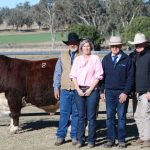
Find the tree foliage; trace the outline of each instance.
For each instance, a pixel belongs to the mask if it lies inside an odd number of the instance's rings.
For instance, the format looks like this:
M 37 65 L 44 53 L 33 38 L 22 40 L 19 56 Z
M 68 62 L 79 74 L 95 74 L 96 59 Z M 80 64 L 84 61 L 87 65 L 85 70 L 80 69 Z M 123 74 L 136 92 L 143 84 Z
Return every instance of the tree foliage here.
M 147 38 L 147 40 L 150 36 L 150 17 L 143 16 L 139 16 L 139 17 L 134 18 L 131 24 L 126 27 L 123 33 L 123 37 L 126 43 L 129 39 L 133 39 L 135 34 L 138 32 L 141 32 L 145 34 Z
M 100 49 L 100 45 L 103 41 L 104 40 L 103 37 L 100 36 L 100 32 L 95 26 L 81 25 L 71 25 L 70 27 L 69 25 L 68 31 L 71 32 L 75 32 L 79 35 L 80 39 L 88 38 L 89 39 L 94 43 L 95 49 Z
M 16 28 L 16 30 L 17 30 L 25 25 L 27 26 L 27 29 L 30 29 L 31 25 L 34 23 L 32 10 L 30 5 L 29 2 L 24 2 L 26 3 L 20 3 L 15 7 L 17 8 L 9 9 L 8 8 L 3 10 L 4 15 L 3 16 L 5 17 L 3 17 L 5 21 L 6 23 L 7 21 L 7 24 L 12 26 Z
M 55 40 L 55 32 L 67 30 L 69 25 L 77 25 L 77 27 L 84 26 L 93 32 L 95 32 L 95 36 L 106 37 L 111 35 L 115 32 L 120 33 L 125 32 L 123 36 L 127 39 L 131 33 L 128 33 L 127 29 L 134 24 L 141 26 L 141 24 L 136 23 L 135 18 L 145 16 L 150 17 L 150 1 L 146 0 L 88 0 L 40 0 L 38 4 L 31 6 L 29 2 L 19 3 L 14 9 L 2 8 L 0 10 L 0 23 L 5 21 L 9 25 L 16 27 L 16 29 L 20 28 L 25 25 L 26 25 L 29 30 L 33 23 L 36 22 L 40 29 L 44 27 L 48 28 L 51 34 L 52 39 Z M 88 35 L 90 31 L 84 32 L 84 28 L 80 28 L 83 30 L 78 33 L 84 33 L 84 36 L 90 36 Z M 135 33 L 133 31 L 132 35 Z M 97 30 L 95 31 L 92 30 Z M 97 40 L 100 41 L 102 40 Z
M 1 12 L 0 13 L 0 24 L 4 23 L 3 22 L 3 18 Z
M 115 0 L 110 0 L 109 6 L 110 5 L 108 9 L 109 9 L 109 15 L 112 20 L 112 21 L 115 25 L 117 30 L 119 29 L 121 30 L 131 23 L 134 18 L 139 15 L 143 15 L 140 13 L 142 13 L 144 8 L 144 4 L 142 0 L 117 0 L 113 1 Z
M 5 7 L 7 8 L 0 8 L 0 24 L 2 24 L 6 18 L 10 15 L 10 11 L 9 8 Z

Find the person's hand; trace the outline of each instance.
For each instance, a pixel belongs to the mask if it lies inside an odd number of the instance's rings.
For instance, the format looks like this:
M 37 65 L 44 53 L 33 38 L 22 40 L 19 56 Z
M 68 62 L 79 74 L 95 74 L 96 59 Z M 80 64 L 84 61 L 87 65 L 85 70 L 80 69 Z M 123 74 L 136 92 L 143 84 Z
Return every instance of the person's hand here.
M 101 93 L 100 96 L 101 101 L 104 102 L 105 102 L 105 94 L 103 93 Z
M 91 94 L 92 90 L 90 88 L 86 90 L 84 94 L 84 96 L 89 96 Z
M 121 93 L 119 96 L 119 101 L 120 103 L 124 103 L 127 99 L 127 95 L 125 93 Z
M 55 90 L 54 93 L 54 95 L 55 99 L 59 100 L 60 96 L 60 94 L 59 90 Z
M 146 97 L 150 102 L 150 92 L 148 92 L 146 93 Z
M 80 89 L 77 90 L 79 96 L 84 96 L 84 94 L 82 90 Z

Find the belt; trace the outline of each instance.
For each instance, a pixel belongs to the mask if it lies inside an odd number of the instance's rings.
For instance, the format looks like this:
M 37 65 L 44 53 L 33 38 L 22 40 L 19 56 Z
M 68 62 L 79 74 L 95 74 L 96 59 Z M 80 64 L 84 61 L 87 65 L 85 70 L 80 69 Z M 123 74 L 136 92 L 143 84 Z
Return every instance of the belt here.
M 79 86 L 79 87 L 83 92 L 87 92 L 85 91 L 90 88 L 89 86 Z
M 67 90 L 69 89 L 61 89 L 69 92 L 72 92 L 76 90 L 74 88 L 73 90 L 71 89 Z

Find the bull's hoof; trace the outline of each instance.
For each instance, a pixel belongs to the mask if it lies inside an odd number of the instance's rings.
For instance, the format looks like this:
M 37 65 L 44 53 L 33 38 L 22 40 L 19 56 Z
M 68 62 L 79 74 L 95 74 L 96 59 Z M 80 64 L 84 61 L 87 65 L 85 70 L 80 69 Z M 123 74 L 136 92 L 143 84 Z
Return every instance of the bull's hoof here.
M 9 130 L 11 134 L 16 134 L 19 129 L 19 127 L 17 126 L 9 126 Z

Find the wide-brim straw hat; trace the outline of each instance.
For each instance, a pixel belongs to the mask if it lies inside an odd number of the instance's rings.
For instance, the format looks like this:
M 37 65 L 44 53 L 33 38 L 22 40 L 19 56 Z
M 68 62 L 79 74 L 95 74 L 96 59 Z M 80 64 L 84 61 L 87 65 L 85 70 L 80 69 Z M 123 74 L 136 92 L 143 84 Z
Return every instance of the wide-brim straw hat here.
M 145 35 L 142 33 L 137 33 L 136 35 L 135 33 L 134 41 L 128 41 L 128 43 L 134 45 L 143 43 L 147 42 Z
M 108 45 L 112 46 L 110 45 L 122 45 L 123 44 L 120 36 L 111 36 L 108 44 Z

